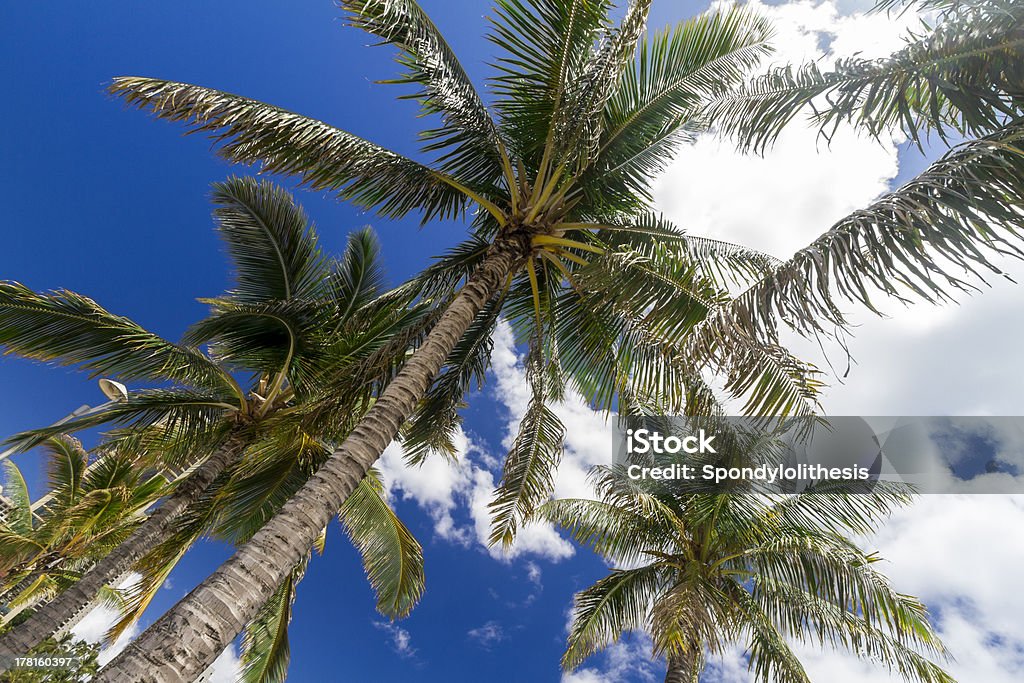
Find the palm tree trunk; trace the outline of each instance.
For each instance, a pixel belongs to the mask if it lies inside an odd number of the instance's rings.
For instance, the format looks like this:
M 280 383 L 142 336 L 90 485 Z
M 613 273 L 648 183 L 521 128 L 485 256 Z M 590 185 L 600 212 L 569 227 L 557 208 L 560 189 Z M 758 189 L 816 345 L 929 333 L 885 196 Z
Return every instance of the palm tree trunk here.
M 103 669 L 95 681 L 137 683 L 193 680 L 230 644 L 305 553 L 391 441 L 429 388 L 449 354 L 479 312 L 523 262 L 529 242 L 504 239 L 493 244 L 489 253 L 443 314 L 422 345 L 403 366 L 359 424 L 317 472 L 246 544 Z
M 0 594 L 0 599 L 9 602 L 19 594 L 25 590 L 43 575 L 45 569 L 36 569 L 22 579 L 15 585 Z
M 690 651 L 683 653 L 671 653 L 667 658 L 667 669 L 665 683 L 694 683 L 698 681 L 703 668 L 703 656 L 699 647 L 691 647 Z
M 88 606 L 103 586 L 121 577 L 140 559 L 175 531 L 174 522 L 220 474 L 239 460 L 246 445 L 246 439 L 236 430 L 218 451 L 192 472 L 130 536 L 108 555 L 100 560 L 69 588 L 44 605 L 38 608 L 30 618 L 0 638 L 0 672 L 4 671 L 4 662 L 12 662 L 14 657 L 21 656 L 58 631 Z

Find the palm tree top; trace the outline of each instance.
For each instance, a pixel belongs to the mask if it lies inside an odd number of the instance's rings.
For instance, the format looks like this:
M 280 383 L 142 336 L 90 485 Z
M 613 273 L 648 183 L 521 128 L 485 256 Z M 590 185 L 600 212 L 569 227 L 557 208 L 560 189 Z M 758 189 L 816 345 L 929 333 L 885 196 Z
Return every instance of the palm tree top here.
M 646 631 L 652 635 L 655 654 L 667 658 L 669 669 L 666 681 L 698 681 L 708 655 L 720 655 L 731 645 L 744 645 L 747 664 L 755 680 L 806 683 L 809 679 L 792 647 L 804 643 L 847 649 L 907 679 L 931 683 L 953 683 L 953 679 L 928 657 L 942 660 L 948 657 L 921 601 L 897 591 L 875 567 L 881 558 L 876 553 L 866 553 L 848 538 L 873 533 L 891 511 L 911 502 L 911 492 L 898 485 L 882 484 L 868 493 L 810 493 L 792 496 L 725 493 L 688 494 L 670 483 L 631 480 L 621 468 L 599 468 L 593 475 L 600 499 L 557 499 L 540 507 L 539 516 L 566 529 L 578 540 L 613 562 L 617 569 L 577 595 L 564 663 L 569 670 L 628 631 Z

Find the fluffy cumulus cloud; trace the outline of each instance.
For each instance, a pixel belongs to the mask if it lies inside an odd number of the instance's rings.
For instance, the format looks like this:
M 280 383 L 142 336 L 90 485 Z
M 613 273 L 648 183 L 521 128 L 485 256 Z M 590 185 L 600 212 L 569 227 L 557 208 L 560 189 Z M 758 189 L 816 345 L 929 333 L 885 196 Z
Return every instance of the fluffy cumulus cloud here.
M 575 671 L 562 674 L 561 683 L 652 683 L 659 680 L 657 675 L 658 665 L 650 659 L 651 647 L 650 639 L 642 635 L 625 637 L 607 648 L 591 662 Z

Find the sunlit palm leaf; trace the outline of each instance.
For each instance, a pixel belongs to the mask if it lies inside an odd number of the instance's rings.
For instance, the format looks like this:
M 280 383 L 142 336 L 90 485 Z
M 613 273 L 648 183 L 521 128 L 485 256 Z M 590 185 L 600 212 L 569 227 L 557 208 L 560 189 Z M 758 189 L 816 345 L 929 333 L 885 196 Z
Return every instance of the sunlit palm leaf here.
M 655 564 L 636 569 L 612 571 L 609 575 L 575 596 L 572 617 L 572 623 L 566 651 L 562 660 L 563 666 L 571 669 L 580 664 L 589 654 L 614 642 L 625 632 L 642 628 L 650 611 L 653 597 L 663 585 L 664 577 L 662 570 Z
M 843 300 L 857 302 L 878 313 L 871 293 L 905 298 L 912 295 L 930 302 L 949 300 L 954 292 L 970 292 L 972 285 L 949 273 L 948 262 L 970 274 L 999 273 L 999 269 L 988 260 L 992 254 L 1024 255 L 1018 243 L 1024 223 L 1024 127 L 1016 127 L 958 147 L 905 186 L 844 219 L 765 278 L 726 305 L 712 311 L 707 321 L 696 326 L 683 346 L 688 357 L 698 359 L 717 349 L 744 348 L 743 339 L 755 336 L 774 340 L 779 319 L 802 333 L 831 333 L 831 327 L 847 323 L 838 305 Z
M 65 365 L 79 365 L 96 375 L 109 374 L 125 379 L 168 380 L 216 389 L 231 387 L 224 373 L 198 351 L 171 343 L 145 330 L 127 318 L 111 314 L 89 298 L 64 290 L 43 294 L 37 293 L 16 282 L 0 282 L 0 347 L 3 351 L 38 360 L 55 362 Z
M 445 152 L 440 168 L 471 187 L 486 187 L 494 184 L 503 173 L 503 144 L 498 130 L 468 76 L 438 29 L 414 0 L 343 0 L 339 3 L 348 13 L 350 23 L 377 36 L 400 49 L 399 63 L 406 69 L 406 74 L 396 82 L 416 85 L 420 88 L 413 96 L 422 103 L 426 112 L 440 114 L 444 126 L 424 133 L 428 151 Z
M 610 4 L 607 0 L 497 0 L 491 34 L 488 38 L 505 53 L 494 63 L 499 75 L 491 79 L 497 99 L 495 106 L 500 113 L 518 157 L 532 170 L 536 169 L 556 111 L 563 103 L 571 84 L 580 76 L 604 25 Z
M 543 389 L 543 382 L 538 376 L 544 368 L 533 368 L 534 393 L 527 410 L 520 423 L 518 433 L 506 457 L 501 480 L 488 507 L 493 517 L 489 543 L 508 547 L 513 543 L 517 529 L 551 494 L 556 470 L 562 454 L 564 426 L 548 404 L 548 398 Z
M 8 511 L 6 517 L 6 524 L 15 534 L 27 535 L 32 531 L 33 523 L 31 508 L 31 499 L 26 482 L 20 470 L 13 461 L 8 459 L 3 462 L 5 473 L 3 492 L 13 505 Z
M 352 541 L 361 554 L 367 577 L 378 597 L 377 608 L 383 615 L 393 618 L 406 617 L 419 600 L 424 590 L 424 576 L 422 547 L 392 510 L 383 497 L 383 487 L 372 470 L 361 482 L 339 511 L 339 518 Z
M 1017 1 L 989 0 L 976 6 L 961 4 L 925 35 L 908 35 L 906 47 L 887 58 L 872 60 L 855 57 L 839 60 L 831 72 L 822 72 L 813 62 L 798 68 L 780 67 L 737 90 L 723 93 L 705 112 L 709 119 L 724 132 L 733 136 L 741 147 L 762 150 L 776 139 L 784 126 L 813 101 L 824 96 L 824 102 L 816 105 L 815 121 L 826 133 L 848 119 L 877 135 L 896 127 L 923 145 L 921 134 L 933 129 L 944 136 L 952 133 L 974 137 L 992 133 L 1008 120 L 1024 115 L 1024 10 Z
M 313 189 L 335 192 L 341 197 L 390 217 L 399 217 L 415 210 L 423 211 L 425 221 L 437 217 L 454 217 L 462 212 L 467 198 L 442 180 L 439 174 L 425 166 L 328 124 L 250 99 L 198 86 L 146 78 L 124 77 L 115 79 L 111 92 L 124 98 L 129 104 L 152 111 L 157 117 L 190 124 L 193 131 L 209 133 L 220 146 L 219 153 L 230 161 L 248 164 L 261 163 L 264 171 L 298 176 Z

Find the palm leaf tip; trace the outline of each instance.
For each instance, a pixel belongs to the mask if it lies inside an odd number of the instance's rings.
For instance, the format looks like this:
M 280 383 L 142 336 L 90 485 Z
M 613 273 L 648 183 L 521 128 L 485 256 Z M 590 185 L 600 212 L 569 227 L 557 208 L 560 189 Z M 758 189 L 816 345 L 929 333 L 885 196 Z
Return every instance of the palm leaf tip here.
M 213 139 L 221 156 L 234 163 L 261 164 L 261 171 L 296 176 L 309 188 L 337 193 L 342 198 L 392 218 L 401 217 L 413 211 L 422 211 L 424 223 L 437 217 L 452 218 L 461 215 L 467 203 L 465 195 L 445 181 L 445 175 L 424 165 L 329 124 L 251 99 L 191 84 L 137 77 L 118 77 L 108 90 L 130 105 L 153 113 L 157 118 L 186 123 L 192 132 L 206 133 Z
M 348 498 L 339 512 L 339 518 L 348 535 L 362 556 L 367 578 L 378 596 L 377 609 L 386 616 L 400 618 L 407 616 L 420 599 L 425 586 L 422 547 L 386 502 L 379 482 L 372 471 Z

